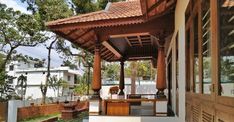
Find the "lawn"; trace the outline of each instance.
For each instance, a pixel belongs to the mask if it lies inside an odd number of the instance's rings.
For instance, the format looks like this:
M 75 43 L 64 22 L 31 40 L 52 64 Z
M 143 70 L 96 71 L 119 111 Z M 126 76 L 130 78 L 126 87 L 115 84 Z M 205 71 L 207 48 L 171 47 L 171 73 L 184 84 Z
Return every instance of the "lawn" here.
M 61 118 L 61 114 L 55 114 L 51 115 L 43 116 L 27 119 L 26 119 L 22 121 L 19 122 L 40 122 L 44 120 L 46 120 L 50 118 L 57 117 Z M 88 112 L 81 112 L 83 113 L 79 114 L 77 119 L 72 120 L 68 121 L 66 119 L 66 121 L 61 119 L 57 121 L 60 122 L 82 122 L 84 118 L 88 116 Z
M 61 116 L 60 112 L 59 114 L 54 114 L 45 116 L 41 116 L 27 119 L 20 121 L 21 122 L 41 122 L 41 121 L 49 119 L 49 118 L 58 117 L 60 118 Z

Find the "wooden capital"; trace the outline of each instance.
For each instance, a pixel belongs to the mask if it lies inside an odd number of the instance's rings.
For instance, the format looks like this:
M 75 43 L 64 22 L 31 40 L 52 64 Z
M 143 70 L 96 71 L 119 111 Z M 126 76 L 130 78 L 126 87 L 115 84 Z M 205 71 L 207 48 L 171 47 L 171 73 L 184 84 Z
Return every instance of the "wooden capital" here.
M 124 78 L 124 63 L 122 60 L 120 63 L 121 67 L 120 72 L 120 80 L 119 85 L 120 93 L 118 94 L 123 95 L 124 93 L 123 91 L 124 87 L 124 83 L 125 85 L 124 81 L 125 83 Z
M 163 92 L 164 90 L 165 88 L 166 90 L 166 73 L 165 60 L 164 47 L 159 47 L 158 50 L 157 66 L 157 74 L 156 87 L 158 90 L 159 91 Z
M 100 50 L 100 46 L 97 44 L 95 48 L 94 60 L 93 69 L 93 75 L 92 88 L 95 92 L 99 92 L 101 88 L 101 63 Z

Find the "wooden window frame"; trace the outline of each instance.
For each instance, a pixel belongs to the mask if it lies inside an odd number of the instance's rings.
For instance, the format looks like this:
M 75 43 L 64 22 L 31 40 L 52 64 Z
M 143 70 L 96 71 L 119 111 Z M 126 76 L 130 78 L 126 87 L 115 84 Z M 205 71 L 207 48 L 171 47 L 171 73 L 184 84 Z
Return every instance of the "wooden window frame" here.
M 211 12 L 212 27 L 211 29 L 212 33 L 211 35 L 213 43 L 212 46 L 213 52 L 214 52 L 212 56 L 213 56 L 213 60 L 212 58 L 213 63 L 212 67 L 216 68 L 213 71 L 213 77 L 212 77 L 214 80 L 215 81 L 214 86 L 215 95 L 217 103 L 220 104 L 226 105 L 234 107 L 234 97 L 222 96 L 220 95 L 219 90 L 220 81 L 219 79 L 220 73 L 219 75 L 220 67 L 220 61 L 219 63 L 220 57 L 220 51 L 219 47 L 221 39 L 220 34 L 220 23 L 219 25 L 220 20 L 219 13 L 220 15 L 219 4 L 220 0 L 216 0 L 211 2 L 211 7 L 212 5 Z M 220 109 L 222 109 L 225 107 L 219 106 Z M 228 109 L 230 108 L 225 108 Z
M 212 91 L 210 94 L 203 94 L 203 86 L 202 82 L 203 78 L 203 70 L 202 53 L 202 25 L 201 4 L 201 0 L 195 0 L 192 6 L 191 0 L 186 10 L 186 12 L 191 12 L 190 16 L 186 22 L 186 33 L 189 28 L 190 30 L 190 52 L 189 50 L 190 56 L 190 86 L 191 84 L 190 92 L 195 96 L 201 97 L 200 98 L 208 101 L 212 101 L 214 94 Z M 197 94 L 195 91 L 194 71 L 194 38 L 195 40 L 194 33 L 194 19 L 197 15 L 198 19 L 198 51 L 199 57 L 198 55 L 199 63 L 199 91 Z M 211 72 L 212 83 L 211 83 L 213 87 L 213 79 L 212 74 Z M 211 57 L 213 60 L 212 56 L 211 54 Z M 212 49 L 211 52 L 213 52 Z M 211 62 L 212 64 L 214 63 L 212 62 Z
M 200 85 L 199 89 L 199 93 L 195 93 L 195 82 L 193 78 L 194 72 L 194 60 L 193 62 L 194 57 L 193 52 L 194 54 L 194 34 L 193 19 L 198 13 L 198 18 L 201 17 L 201 11 L 198 10 L 201 9 L 201 0 L 197 0 L 194 4 L 194 6 L 191 5 L 191 0 L 186 10 L 186 11 L 190 11 L 190 17 L 187 19 L 185 29 L 187 33 L 187 30 L 190 30 L 190 52 L 189 50 L 190 56 L 190 64 L 189 68 L 190 72 L 190 87 L 191 85 L 190 91 L 186 91 L 188 94 L 188 92 L 193 94 L 192 95 L 208 101 L 216 101 L 216 103 L 230 106 L 234 106 L 234 97 L 222 96 L 219 95 L 219 87 L 220 83 L 219 78 L 219 73 L 220 69 L 219 58 L 219 43 L 220 39 L 219 30 L 219 6 L 218 4 L 219 0 L 210 0 L 210 23 L 211 43 L 211 68 L 212 66 L 211 75 L 211 80 L 212 78 L 211 87 L 211 93 L 209 94 L 203 94 L 202 75 L 203 75 L 202 68 L 202 56 L 201 54 L 202 48 L 203 47 L 199 46 L 199 81 Z M 200 26 L 198 30 L 199 32 L 198 31 L 199 45 L 200 45 L 202 44 L 201 21 L 198 21 L 198 26 Z

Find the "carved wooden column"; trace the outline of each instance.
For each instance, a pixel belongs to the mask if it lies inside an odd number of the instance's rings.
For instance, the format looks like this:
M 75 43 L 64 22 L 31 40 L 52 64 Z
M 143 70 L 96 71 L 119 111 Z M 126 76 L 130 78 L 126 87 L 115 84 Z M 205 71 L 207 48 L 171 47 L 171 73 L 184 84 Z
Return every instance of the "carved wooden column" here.
M 119 88 L 120 90 L 119 95 L 124 95 L 124 91 L 123 91 L 125 83 L 124 80 L 124 61 L 121 61 L 120 63 L 121 67 L 120 72 L 120 77 Z
M 166 96 L 164 95 L 164 91 L 166 88 L 166 72 L 165 59 L 164 48 L 165 47 L 161 46 L 159 48 L 158 46 L 158 51 L 157 66 L 157 74 L 156 87 L 158 91 L 157 93 L 157 97 L 161 98 L 165 98 Z
M 96 44 L 95 49 L 94 59 L 93 68 L 93 75 L 92 88 L 94 92 L 94 96 L 95 96 L 99 97 L 99 92 L 101 88 L 101 64 L 100 49 L 100 44 Z

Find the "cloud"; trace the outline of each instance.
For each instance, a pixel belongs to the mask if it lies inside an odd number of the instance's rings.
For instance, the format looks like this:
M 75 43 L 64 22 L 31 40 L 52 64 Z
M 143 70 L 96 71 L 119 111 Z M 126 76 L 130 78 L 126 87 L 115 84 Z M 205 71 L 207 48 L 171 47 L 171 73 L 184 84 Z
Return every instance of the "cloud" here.
M 7 6 L 7 7 L 15 9 L 13 10 L 18 10 L 22 12 L 27 14 L 31 14 L 31 12 L 27 11 L 26 7 L 27 9 L 27 5 L 22 3 L 20 0 L 0 0 L 0 3 L 8 5 Z

